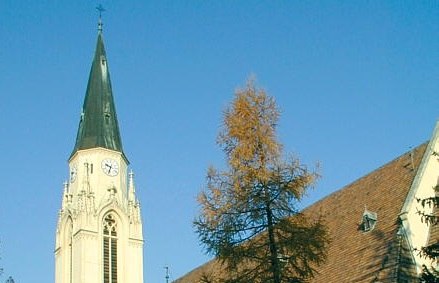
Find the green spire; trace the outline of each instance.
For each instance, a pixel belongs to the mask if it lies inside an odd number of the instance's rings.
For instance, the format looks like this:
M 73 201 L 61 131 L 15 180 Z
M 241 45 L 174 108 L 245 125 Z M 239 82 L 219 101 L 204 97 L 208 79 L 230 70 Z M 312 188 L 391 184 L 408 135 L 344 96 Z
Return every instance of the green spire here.
M 79 150 L 101 147 L 123 153 L 121 140 L 113 97 L 110 78 L 102 34 L 102 25 L 100 22 L 96 49 L 89 77 L 87 89 L 80 119 L 76 142 L 71 157 Z

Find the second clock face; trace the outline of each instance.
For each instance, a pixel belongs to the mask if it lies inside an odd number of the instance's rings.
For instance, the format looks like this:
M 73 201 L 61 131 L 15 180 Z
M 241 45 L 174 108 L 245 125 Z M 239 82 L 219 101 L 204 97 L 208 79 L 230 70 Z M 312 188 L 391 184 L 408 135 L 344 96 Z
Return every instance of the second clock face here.
M 119 166 L 116 160 L 108 158 L 106 159 L 104 159 L 101 164 L 101 167 L 104 173 L 110 176 L 115 176 L 118 174 L 119 170 Z
M 71 183 L 75 182 L 77 174 L 77 169 L 76 165 L 72 165 L 72 166 L 70 170 L 70 181 Z

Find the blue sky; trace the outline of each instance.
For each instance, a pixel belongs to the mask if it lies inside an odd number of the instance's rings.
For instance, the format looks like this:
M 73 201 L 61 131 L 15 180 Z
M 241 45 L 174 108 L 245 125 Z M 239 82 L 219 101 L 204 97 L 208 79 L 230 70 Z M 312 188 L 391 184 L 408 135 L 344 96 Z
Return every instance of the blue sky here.
M 145 282 L 164 282 L 165 266 L 169 266 L 173 280 L 208 260 L 191 224 L 198 211 L 196 196 L 205 183 L 205 173 L 209 165 L 224 166 L 223 154 L 214 141 L 221 125 L 222 112 L 232 99 L 234 90 L 243 85 L 249 76 L 255 75 L 259 85 L 275 98 L 281 110 L 278 135 L 286 153 L 298 155 L 308 166 L 320 162 L 322 178 L 304 201 L 305 207 L 429 139 L 438 117 L 439 69 L 439 1 L 108 1 L 104 1 L 104 38 L 124 148 L 136 176 L 137 192 L 141 201 L 145 241 L 144 257 Z M 68 175 L 67 160 L 73 147 L 97 36 L 97 1 L 14 1 L 0 0 L 0 146 L 1 150 L 0 169 L 0 264 L 4 269 L 1 283 L 11 274 L 18 282 L 54 282 L 54 244 L 57 215 L 61 202 L 62 184 Z

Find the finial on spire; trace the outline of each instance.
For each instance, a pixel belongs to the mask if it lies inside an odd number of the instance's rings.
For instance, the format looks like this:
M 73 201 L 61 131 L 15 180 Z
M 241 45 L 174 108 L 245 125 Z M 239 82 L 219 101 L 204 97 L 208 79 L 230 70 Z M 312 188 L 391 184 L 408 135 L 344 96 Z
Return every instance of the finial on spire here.
M 103 28 L 102 17 L 102 13 L 106 11 L 102 5 L 103 4 L 99 4 L 96 8 L 96 11 L 97 9 L 99 13 L 98 30 L 100 32 L 102 32 Z

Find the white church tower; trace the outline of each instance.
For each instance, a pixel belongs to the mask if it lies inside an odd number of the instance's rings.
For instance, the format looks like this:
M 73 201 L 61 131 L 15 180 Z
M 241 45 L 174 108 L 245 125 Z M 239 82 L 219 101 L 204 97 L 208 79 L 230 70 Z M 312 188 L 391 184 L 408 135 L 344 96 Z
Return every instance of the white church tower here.
M 99 22 L 97 44 L 89 78 L 75 145 L 69 160 L 69 181 L 64 184 L 64 192 L 56 232 L 55 263 L 55 283 L 143 283 L 143 240 L 139 201 L 136 197 L 133 172 L 128 172 L 129 162 L 123 151 L 111 86 L 109 71 L 103 40 L 101 19 Z

